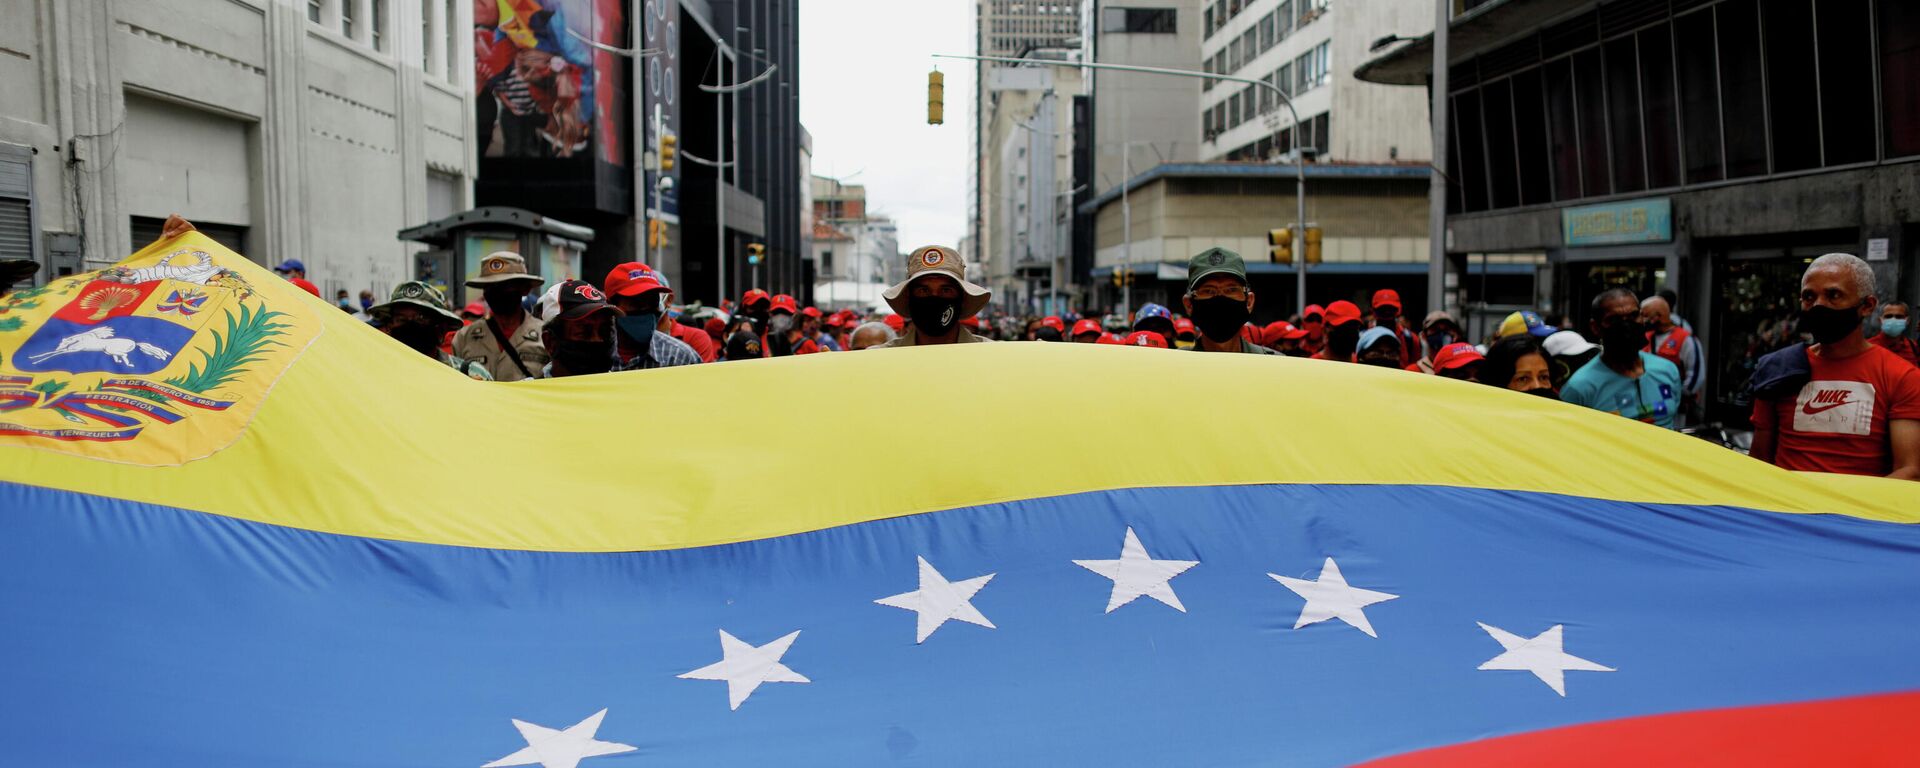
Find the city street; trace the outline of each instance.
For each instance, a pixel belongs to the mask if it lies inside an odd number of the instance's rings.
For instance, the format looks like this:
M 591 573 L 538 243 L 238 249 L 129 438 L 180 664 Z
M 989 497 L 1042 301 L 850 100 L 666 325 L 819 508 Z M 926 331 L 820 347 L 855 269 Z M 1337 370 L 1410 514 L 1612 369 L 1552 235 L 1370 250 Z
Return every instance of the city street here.
M 1920 327 L 1920 3 L 1891 0 L 871 0 L 11 0 L 0 42 L 0 651 L 7 766 L 115 766 L 1309 765 L 1313 766 L 1907 765 L 1920 712 L 1920 672 L 1897 642 L 1920 631 Z

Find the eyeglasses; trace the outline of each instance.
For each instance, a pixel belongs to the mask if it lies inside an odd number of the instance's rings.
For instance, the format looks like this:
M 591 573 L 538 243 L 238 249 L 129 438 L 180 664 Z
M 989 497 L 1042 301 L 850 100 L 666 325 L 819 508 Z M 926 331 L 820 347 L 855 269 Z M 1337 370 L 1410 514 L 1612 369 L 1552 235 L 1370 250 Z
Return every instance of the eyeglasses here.
M 1247 296 L 1247 289 L 1242 286 L 1234 286 L 1222 289 L 1214 286 L 1201 286 L 1192 292 L 1193 298 L 1203 300 L 1223 296 L 1236 300 L 1245 300 Z

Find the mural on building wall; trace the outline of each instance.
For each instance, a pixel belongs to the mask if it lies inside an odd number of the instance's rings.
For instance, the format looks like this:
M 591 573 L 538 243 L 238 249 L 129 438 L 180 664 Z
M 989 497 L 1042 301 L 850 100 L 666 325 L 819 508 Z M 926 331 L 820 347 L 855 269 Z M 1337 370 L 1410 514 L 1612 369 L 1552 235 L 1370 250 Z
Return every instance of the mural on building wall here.
M 625 28 L 621 0 L 474 0 L 475 68 L 479 139 L 483 156 L 513 158 L 569 158 L 595 156 L 611 164 L 624 165 L 614 100 L 624 90 L 624 63 L 615 55 L 590 47 L 581 38 L 622 48 Z

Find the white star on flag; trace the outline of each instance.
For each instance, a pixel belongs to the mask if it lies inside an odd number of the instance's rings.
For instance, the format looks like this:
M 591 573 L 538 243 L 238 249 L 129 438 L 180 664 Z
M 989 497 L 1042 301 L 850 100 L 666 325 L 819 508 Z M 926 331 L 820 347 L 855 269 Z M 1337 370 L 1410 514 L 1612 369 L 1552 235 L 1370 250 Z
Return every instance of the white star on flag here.
M 735 710 L 764 682 L 810 683 L 809 679 L 781 664 L 780 660 L 801 633 L 797 630 L 758 648 L 739 640 L 721 629 L 719 634 L 723 650 L 723 660 L 680 675 L 680 679 L 721 680 L 727 681 L 730 708 Z
M 1148 596 L 1184 613 L 1185 609 L 1170 585 L 1171 579 L 1198 564 L 1198 561 L 1171 560 L 1155 560 L 1150 557 L 1132 528 L 1127 527 L 1120 558 L 1115 560 L 1073 560 L 1075 564 L 1113 580 L 1113 585 L 1106 611 L 1108 613 L 1142 596 Z
M 875 600 L 877 604 L 909 610 L 917 612 L 916 643 L 921 643 L 949 619 L 964 621 L 991 629 L 996 627 L 970 603 L 970 599 L 994 577 L 993 573 L 957 582 L 950 582 L 922 557 L 917 557 L 918 569 L 918 587 L 916 591 L 891 596 Z
M 557 730 L 515 719 L 511 721 L 529 745 L 507 756 L 486 764 L 482 768 L 505 768 L 511 766 L 541 765 L 545 768 L 575 768 L 584 758 L 636 751 L 636 747 L 626 744 L 597 740 L 595 734 L 608 710 L 603 709 L 565 730 Z
M 1378 637 L 1363 610 L 1366 606 L 1398 598 L 1396 595 L 1353 587 L 1347 583 L 1333 558 L 1327 557 L 1318 580 L 1306 580 L 1269 573 L 1270 576 L 1307 601 L 1294 625 L 1295 629 L 1330 619 L 1337 618 L 1372 637 Z
M 1523 638 L 1482 622 L 1475 622 L 1505 649 L 1503 653 L 1480 665 L 1478 670 L 1518 670 L 1530 672 L 1561 696 L 1565 698 L 1564 670 L 1612 672 L 1617 670 L 1563 652 L 1563 625 L 1557 624 L 1533 638 Z

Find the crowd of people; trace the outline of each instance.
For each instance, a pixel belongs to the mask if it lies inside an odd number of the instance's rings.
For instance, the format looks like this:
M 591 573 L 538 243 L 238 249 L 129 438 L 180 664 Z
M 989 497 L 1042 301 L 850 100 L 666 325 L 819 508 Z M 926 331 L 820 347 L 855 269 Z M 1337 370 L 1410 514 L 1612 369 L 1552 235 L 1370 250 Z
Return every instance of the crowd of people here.
M 1640 297 L 1626 288 L 1609 289 L 1592 300 L 1584 333 L 1526 310 L 1509 315 L 1489 338 L 1476 345 L 1453 315 L 1436 309 L 1415 325 L 1403 316 L 1400 296 L 1392 289 L 1377 290 L 1365 310 L 1347 299 L 1307 306 L 1291 318 L 1260 325 L 1248 322 L 1257 301 L 1238 253 L 1213 247 L 1192 257 L 1179 310 L 1148 302 L 1126 317 L 983 317 L 992 292 L 970 281 L 958 252 L 929 245 L 911 252 L 906 278 L 882 294 L 892 313 L 824 312 L 785 295 L 752 288 L 736 303 L 711 308 L 677 303 L 668 278 L 640 262 L 616 266 L 599 285 L 572 279 L 547 286 L 512 252 L 490 254 L 467 286 L 481 291 L 482 299 L 455 313 L 438 290 L 423 282 L 403 283 L 380 305 L 363 293 L 360 314 L 392 337 L 478 380 L 511 381 L 791 355 L 1002 340 L 1099 344 L 1305 358 L 1383 367 L 1504 388 L 1674 429 L 1702 420 L 1705 354 L 1688 321 L 1673 312 L 1672 294 Z M 1830 254 L 1812 262 L 1802 280 L 1800 331 L 1812 338 L 1759 357 L 1752 386 L 1753 455 L 1790 469 L 1920 478 L 1920 376 L 1905 303 L 1879 304 L 1871 268 L 1853 255 Z M 1881 333 L 1868 338 L 1864 321 L 1877 313 Z

